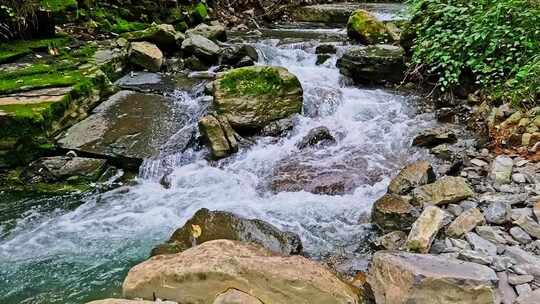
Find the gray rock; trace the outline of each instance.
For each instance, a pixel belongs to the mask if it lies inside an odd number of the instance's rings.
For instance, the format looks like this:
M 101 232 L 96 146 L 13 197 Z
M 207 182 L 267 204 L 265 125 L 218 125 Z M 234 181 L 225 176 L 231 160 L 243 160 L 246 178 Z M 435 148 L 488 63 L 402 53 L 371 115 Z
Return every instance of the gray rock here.
M 509 269 L 515 264 L 515 260 L 510 257 L 506 256 L 495 256 L 493 257 L 492 268 L 496 271 L 505 271 Z
M 304 149 L 311 146 L 319 146 L 332 145 L 336 143 L 336 141 L 334 137 L 331 133 L 329 129 L 323 126 L 317 127 L 310 130 L 306 136 L 301 139 L 296 145 L 298 149 Z
M 519 225 L 522 229 L 528 233 L 528 234 L 537 239 L 540 239 L 540 224 L 530 217 L 526 216 L 528 217 L 522 217 L 515 221 L 515 224 Z
M 206 143 L 210 149 L 213 158 L 218 159 L 226 157 L 238 151 L 238 143 L 234 135 L 234 131 L 226 119 L 223 118 L 216 115 L 208 115 L 201 118 L 198 124 L 199 126 L 199 130 Z
M 465 179 L 461 177 L 446 176 L 433 183 L 418 187 L 412 191 L 415 202 L 422 205 L 442 205 L 459 202 L 474 195 L 474 191 L 470 187 Z
M 478 207 L 478 203 L 477 203 L 473 201 L 466 200 L 462 202 L 461 201 L 459 205 L 463 210 L 464 211 L 471 209 L 476 208 Z
M 337 62 L 337 66 L 342 74 L 351 78 L 356 82 L 362 84 L 368 84 L 390 82 L 392 83 L 399 82 L 403 79 L 403 74 L 405 70 L 405 66 L 403 57 L 404 52 L 401 47 L 389 45 L 373 45 L 368 47 L 360 46 L 355 46 L 347 50 L 345 54 Z
M 514 304 L 536 304 L 540 303 L 540 289 L 537 289 L 533 291 L 528 293 L 524 291 L 521 291 L 525 294 L 519 296 L 516 300 Z
M 510 216 L 511 206 L 503 202 L 495 202 L 490 204 L 489 204 L 487 208 L 483 212 L 487 222 L 494 224 L 504 224 L 510 220 Z
M 388 233 L 376 239 L 374 243 L 377 247 L 387 250 L 398 250 L 404 245 L 407 238 L 407 234 L 405 232 L 401 231 L 395 231 Z
M 498 155 L 493 161 L 491 167 L 490 177 L 496 182 L 500 184 L 507 184 L 511 182 L 512 171 L 513 167 L 513 159 L 505 155 Z
M 444 128 L 436 128 L 424 131 L 419 135 L 415 137 L 412 144 L 415 146 L 430 148 L 443 144 L 452 144 L 457 142 L 457 138 L 454 132 L 448 129 Z
M 286 118 L 271 122 L 262 129 L 259 134 L 263 136 L 272 136 L 274 137 L 281 136 L 285 135 L 288 131 L 292 130 L 294 126 L 294 122 L 292 118 Z
M 55 157 L 44 157 L 37 160 L 28 165 L 20 174 L 20 179 L 25 183 L 31 184 L 38 183 L 56 183 L 69 181 L 92 182 L 97 181 L 106 168 L 107 161 L 103 159 L 61 156 Z
M 500 227 L 492 226 L 479 226 L 475 229 L 478 234 L 478 235 L 487 240 L 496 244 L 506 244 L 507 242 L 506 238 L 503 236 L 503 232 L 501 228 Z
M 208 63 L 214 63 L 218 61 L 219 55 L 221 51 L 220 47 L 212 41 L 204 37 L 199 35 L 193 34 L 184 40 L 182 44 L 182 50 L 189 54 L 193 54 L 198 58 Z
M 480 159 L 475 158 L 470 161 L 471 163 L 472 164 L 479 167 L 487 167 L 488 165 L 488 163 Z
M 511 219 L 515 221 L 519 220 L 521 218 L 527 217 L 531 217 L 533 216 L 533 212 L 532 208 L 515 208 L 511 210 Z
M 486 265 L 490 265 L 493 261 L 493 257 L 482 253 L 478 251 L 468 250 L 461 250 L 458 257 L 461 260 L 467 261 L 479 264 Z
M 518 246 L 507 246 L 504 254 L 514 259 L 515 259 L 518 264 L 527 264 L 540 265 L 540 257 L 534 255 L 530 253 L 525 251 Z
M 453 215 L 457 217 L 458 216 L 465 210 L 459 205 L 453 204 L 449 204 L 446 210 Z
M 532 289 L 529 284 L 523 284 L 519 285 L 516 285 L 515 288 L 519 296 L 517 300 L 516 299 L 516 303 L 520 303 L 518 301 L 518 299 L 527 295 L 532 292 Z M 535 304 L 538 302 L 534 302 Z
M 522 184 L 527 182 L 527 179 L 525 175 L 520 173 L 516 173 L 512 175 L 512 181 Z
M 227 37 L 226 30 L 224 26 L 220 24 L 213 25 L 209 25 L 202 23 L 193 28 L 186 31 L 187 38 L 197 35 L 201 36 L 213 41 L 226 41 Z
M 497 255 L 497 249 L 496 245 L 474 233 L 470 232 L 466 234 L 466 238 L 467 240 L 471 245 L 474 250 L 489 256 L 493 256 Z
M 516 240 L 520 243 L 525 244 L 532 242 L 532 239 L 529 234 L 522 229 L 522 228 L 515 226 L 509 230 L 510 235 Z
M 509 274 L 508 278 L 508 282 L 512 285 L 519 285 L 529 283 L 533 281 L 534 279 L 535 278 L 531 275 L 523 275 Z
M 281 231 L 272 225 L 261 220 L 255 219 L 246 219 L 229 212 L 219 211 L 212 211 L 204 208 L 199 210 L 180 228 L 174 232 L 166 244 L 161 245 L 152 250 L 152 255 L 177 253 L 202 243 L 214 240 L 223 239 L 247 242 L 252 242 L 260 245 L 271 251 L 286 255 L 295 254 L 300 254 L 302 251 L 302 244 L 299 236 L 293 233 Z M 193 225 L 199 226 L 201 231 L 200 235 L 194 240 L 192 233 Z
M 398 304 L 413 303 L 422 304 L 445 303 L 460 303 L 493 304 L 497 298 L 496 283 L 498 279 L 494 271 L 486 266 L 447 258 L 443 256 L 427 254 L 414 254 L 402 252 L 380 251 L 375 253 L 368 277 L 368 281 L 373 291 L 376 303 Z
M 514 300 L 518 297 L 512 286 L 509 285 L 508 280 L 508 273 L 504 271 L 502 272 L 498 272 L 497 275 L 499 279 L 498 288 L 501 294 L 501 300 L 502 304 L 514 304 Z
M 527 200 L 527 195 L 526 193 L 514 194 L 509 194 L 494 192 L 488 192 L 490 193 L 486 193 L 482 194 L 479 198 L 479 202 L 489 204 L 496 202 L 501 202 L 510 205 L 521 203 Z

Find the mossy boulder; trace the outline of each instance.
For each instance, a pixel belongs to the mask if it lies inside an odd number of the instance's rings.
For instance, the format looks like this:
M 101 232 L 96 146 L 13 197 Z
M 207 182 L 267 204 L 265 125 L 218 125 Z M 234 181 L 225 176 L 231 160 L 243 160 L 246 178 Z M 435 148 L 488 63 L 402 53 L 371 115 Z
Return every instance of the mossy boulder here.
M 281 231 L 272 225 L 257 219 L 246 219 L 229 212 L 219 211 L 211 211 L 204 208 L 199 210 L 180 228 L 176 230 L 166 244 L 158 246 L 152 250 L 152 255 L 177 253 L 192 247 L 212 240 L 225 239 L 239 241 L 256 243 L 266 248 L 266 249 L 286 255 L 293 254 L 300 254 L 302 251 L 302 245 L 299 236 L 293 233 Z M 200 235 L 194 234 L 194 229 L 199 229 Z
M 241 131 L 246 130 L 260 130 L 271 122 L 288 117 L 301 112 L 303 101 L 303 91 L 299 79 L 283 67 L 263 66 L 251 66 L 230 70 L 226 72 L 219 73 L 214 83 L 214 107 L 218 114 L 227 118 L 233 128 Z
M 378 20 L 371 14 L 367 11 L 359 9 L 352 13 L 347 23 L 347 32 L 349 37 L 358 41 L 364 44 L 372 44 L 389 42 L 393 40 L 392 35 L 384 23 Z

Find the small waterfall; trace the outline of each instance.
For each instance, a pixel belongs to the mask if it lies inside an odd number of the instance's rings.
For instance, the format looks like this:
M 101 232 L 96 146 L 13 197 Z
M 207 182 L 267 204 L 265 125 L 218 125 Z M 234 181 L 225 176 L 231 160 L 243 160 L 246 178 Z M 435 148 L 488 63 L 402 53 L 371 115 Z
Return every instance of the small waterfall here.
M 258 138 L 254 145 L 244 148 L 232 157 L 211 164 L 203 158 L 205 153 L 186 143 L 186 133 L 196 137 L 196 121 L 207 109 L 201 85 L 192 92 L 177 91 L 174 96 L 179 110 L 189 114 L 190 122 L 164 146 L 160 156 L 144 161 L 137 184 L 84 198 L 81 205 L 73 210 L 58 209 L 53 212 L 37 213 L 19 220 L 12 231 L 0 239 L 0 302 L 41 303 L 81 303 L 87 300 L 118 295 L 123 277 L 132 265 L 146 258 L 151 248 L 164 240 L 200 208 L 231 211 L 243 216 L 265 220 L 280 228 L 298 233 L 303 241 L 306 252 L 315 258 L 342 252 L 353 254 L 361 251 L 364 237 L 369 228 L 359 220 L 369 214 L 372 203 L 385 192 L 389 179 L 404 164 L 422 155 L 409 147 L 412 136 L 420 129 L 430 126 L 433 116 L 416 114 L 413 98 L 378 89 L 361 89 L 348 85 L 335 66 L 336 57 L 316 66 L 315 41 L 281 45 L 279 40 L 267 40 L 254 44 L 261 54 L 261 64 L 284 66 L 299 77 L 304 89 L 305 106 L 289 136 L 282 138 Z M 337 168 L 354 177 L 357 185 L 351 193 L 340 196 L 317 195 L 305 192 L 290 192 L 272 193 L 267 183 L 275 173 L 275 168 L 285 161 L 301 164 L 316 170 L 330 170 Z M 300 153 L 295 144 L 316 126 L 327 126 L 337 138 L 337 145 Z M 165 174 L 168 181 L 168 190 L 158 182 Z

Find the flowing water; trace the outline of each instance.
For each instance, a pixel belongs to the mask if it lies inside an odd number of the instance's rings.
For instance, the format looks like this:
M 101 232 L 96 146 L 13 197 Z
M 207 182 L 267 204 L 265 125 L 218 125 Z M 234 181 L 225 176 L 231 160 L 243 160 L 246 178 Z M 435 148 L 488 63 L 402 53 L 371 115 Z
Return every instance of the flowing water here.
M 136 184 L 104 193 L 90 195 L 65 204 L 66 197 L 31 201 L 35 207 L 7 223 L 0 223 L 0 303 L 83 303 L 88 300 L 120 295 L 121 283 L 129 268 L 147 257 L 152 247 L 167 239 L 175 228 L 179 227 L 200 208 L 231 211 L 243 216 L 265 220 L 282 229 L 299 233 L 307 254 L 316 259 L 340 253 L 354 256 L 361 253 L 369 226 L 360 220 L 368 214 L 374 200 L 383 194 L 390 179 L 401 166 L 421 155 L 409 147 L 412 137 L 421 129 L 430 125 L 433 118 L 428 115 L 417 115 L 415 107 L 415 99 L 379 89 L 361 89 L 347 84 L 335 67 L 336 57 L 322 65 L 316 66 L 315 41 L 285 44 L 275 40 L 266 40 L 255 44 L 261 55 L 260 64 L 285 66 L 301 80 L 305 99 L 304 114 L 296 118 L 294 128 L 286 138 L 257 138 L 254 144 L 243 148 L 234 156 L 219 162 L 205 161 L 205 152 L 191 149 L 182 152 L 169 149 L 161 157 L 145 161 Z M 291 159 L 316 169 L 329 170 L 335 167 L 356 172 L 356 185 L 353 192 L 339 196 L 318 195 L 304 192 L 273 193 L 267 185 L 280 161 Z M 339 140 L 335 145 L 300 153 L 294 144 L 316 126 L 327 126 Z M 178 106 L 191 114 L 193 123 L 206 110 L 200 92 L 177 92 L 173 96 Z M 166 189 L 158 182 L 165 173 L 171 187 Z

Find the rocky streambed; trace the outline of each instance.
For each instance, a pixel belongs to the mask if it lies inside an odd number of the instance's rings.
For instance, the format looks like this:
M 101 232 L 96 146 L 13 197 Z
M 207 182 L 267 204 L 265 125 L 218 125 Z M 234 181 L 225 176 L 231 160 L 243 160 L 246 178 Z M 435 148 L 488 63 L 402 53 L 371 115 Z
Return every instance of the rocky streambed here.
M 421 98 L 393 89 L 404 73 L 404 51 L 394 44 L 361 46 L 357 43 L 393 42 L 397 32 L 362 10 L 357 18 L 369 18 L 373 28 L 302 25 L 285 24 L 246 33 L 226 33 L 220 24 L 199 26 L 184 35 L 164 26 L 126 36 L 113 43 L 117 47 L 97 53 L 99 62 L 108 62 L 120 51 L 129 63 L 118 71 L 133 70 L 115 82 L 116 90 L 54 138 L 63 155 L 39 158 L 15 177 L 32 185 L 55 185 L 47 196 L 31 197 L 4 192 L 1 207 L 7 214 L 0 223 L 0 277 L 0 300 L 7 303 L 124 303 L 148 303 L 159 300 L 175 303 L 475 303 L 538 303 L 540 223 L 539 165 L 518 155 L 498 156 L 483 147 L 481 141 L 458 125 L 441 123 Z M 135 179 L 124 173 L 140 168 Z M 182 49 L 181 57 L 173 56 L 170 49 Z M 355 42 L 346 40 L 347 30 Z M 394 11 L 400 6 L 386 5 Z

